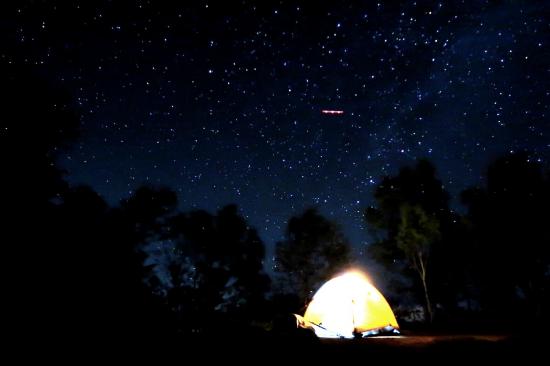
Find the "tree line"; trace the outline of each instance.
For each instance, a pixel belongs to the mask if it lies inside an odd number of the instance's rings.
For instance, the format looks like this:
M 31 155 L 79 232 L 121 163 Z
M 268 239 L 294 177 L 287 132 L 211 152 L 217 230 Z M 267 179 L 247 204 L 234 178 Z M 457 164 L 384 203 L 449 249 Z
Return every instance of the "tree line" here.
M 435 168 L 429 161 L 421 160 L 413 167 L 403 167 L 396 176 L 384 177 L 374 192 L 376 205 L 365 210 L 365 220 L 375 240 L 368 249 L 372 257 L 386 267 L 397 297 L 408 297 L 409 301 L 423 302 L 427 320 L 454 320 L 463 322 L 465 316 L 477 316 L 479 322 L 489 324 L 540 324 L 548 321 L 550 266 L 550 235 L 546 227 L 550 217 L 548 209 L 550 202 L 550 176 L 540 163 L 530 158 L 529 154 L 523 152 L 506 154 L 489 164 L 483 184 L 464 190 L 459 198 L 465 209 L 463 213 L 456 212 L 449 205 L 450 196 L 437 176 Z

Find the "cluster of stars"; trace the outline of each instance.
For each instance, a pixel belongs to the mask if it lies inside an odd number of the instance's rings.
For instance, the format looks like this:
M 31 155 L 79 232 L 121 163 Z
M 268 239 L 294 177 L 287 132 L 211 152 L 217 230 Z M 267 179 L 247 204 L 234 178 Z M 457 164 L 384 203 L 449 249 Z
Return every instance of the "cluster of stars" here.
M 312 204 L 341 224 L 359 251 L 368 238 L 361 213 L 372 201 L 372 192 L 381 177 L 423 156 L 433 160 L 447 189 L 454 194 L 480 180 L 488 160 L 510 150 L 528 150 L 542 162 L 548 154 L 548 69 L 548 23 L 542 3 L 444 2 L 366 2 L 358 4 L 335 2 L 297 6 L 291 2 L 266 3 L 243 0 L 231 6 L 196 1 L 194 5 L 163 5 L 137 0 L 130 8 L 110 1 L 28 4 L 11 12 L 13 30 L 1 36 L 12 51 L 0 51 L 1 62 L 37 64 L 45 77 L 69 91 L 81 116 L 83 136 L 63 160 L 71 181 L 90 184 L 113 203 L 144 183 L 168 185 L 179 193 L 182 209 L 201 208 L 212 210 L 235 201 L 253 226 L 258 228 L 269 249 L 282 236 L 287 219 Z M 323 115 L 322 109 L 344 110 L 345 114 Z

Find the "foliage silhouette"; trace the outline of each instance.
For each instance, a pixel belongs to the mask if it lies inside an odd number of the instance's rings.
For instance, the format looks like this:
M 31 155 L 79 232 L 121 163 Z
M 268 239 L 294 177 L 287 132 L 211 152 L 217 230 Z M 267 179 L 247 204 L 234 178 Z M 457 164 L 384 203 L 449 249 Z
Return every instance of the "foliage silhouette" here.
M 228 205 L 218 211 L 215 216 L 203 211 L 196 211 L 176 215 L 170 222 L 170 242 L 174 249 L 163 272 L 168 273 L 168 283 L 161 292 L 166 292 L 167 300 L 172 310 L 177 314 L 181 332 L 216 332 L 223 324 L 234 327 L 247 327 L 255 320 L 262 316 L 262 310 L 265 300 L 265 293 L 269 288 L 269 277 L 263 272 L 264 246 L 256 231 L 250 227 L 239 213 L 235 205 Z
M 16 302 L 13 311 L 24 314 L 15 332 L 25 335 L 37 333 L 56 323 L 53 319 L 63 319 L 65 310 L 70 308 L 62 301 L 57 302 L 57 298 L 66 299 L 65 290 L 69 289 L 70 278 L 64 277 L 71 271 L 64 271 L 62 265 L 68 257 L 66 249 L 72 249 L 59 239 L 63 214 L 56 205 L 62 194 L 74 194 L 63 180 L 62 173 L 55 165 L 55 157 L 76 138 L 78 127 L 78 118 L 69 108 L 66 96 L 37 77 L 34 68 L 1 62 L 0 67 L 0 105 L 1 109 L 0 154 L 2 173 L 0 194 L 4 213 L 2 223 L 5 238 L 4 252 L 9 272 L 16 281 L 8 284 L 8 297 Z
M 540 164 L 530 159 L 528 153 L 517 153 L 503 156 L 489 165 L 486 176 L 486 186 L 468 189 L 462 193 L 462 200 L 467 208 L 468 231 L 474 278 L 474 287 L 478 289 L 481 304 L 492 319 L 504 319 L 527 321 L 537 325 L 543 319 L 548 320 L 550 281 L 548 269 L 550 264 L 550 234 L 548 230 L 550 199 L 550 180 Z
M 316 209 L 308 209 L 302 215 L 293 217 L 289 220 L 284 241 L 276 243 L 276 270 L 279 274 L 282 292 L 288 292 L 296 294 L 302 304 L 306 303 L 321 284 L 351 263 L 351 247 L 338 225 L 319 214 Z
M 449 208 L 449 196 L 436 176 L 435 167 L 426 160 L 419 160 L 414 168 L 404 166 L 395 177 L 385 176 L 377 187 L 374 194 L 377 206 L 367 208 L 365 212 L 367 227 L 375 240 L 368 248 L 368 255 L 385 266 L 388 271 L 388 276 L 391 280 L 390 286 L 397 289 L 402 302 L 407 290 L 411 285 L 400 277 L 412 280 L 412 287 L 416 300 L 424 302 L 428 320 L 433 318 L 434 309 L 432 309 L 431 296 L 449 311 L 458 303 L 457 294 L 460 290 L 463 277 L 460 266 L 452 260 L 460 250 L 457 233 L 461 231 L 461 222 Z M 454 284 L 453 293 L 449 294 L 449 283 Z
M 401 221 L 396 239 L 398 248 L 403 251 L 410 265 L 420 278 L 425 297 L 426 307 L 430 322 L 433 321 L 433 313 L 429 290 L 427 284 L 427 271 L 430 258 L 432 244 L 440 239 L 440 230 L 438 220 L 434 217 L 429 215 L 419 206 L 412 206 L 405 204 L 401 207 Z

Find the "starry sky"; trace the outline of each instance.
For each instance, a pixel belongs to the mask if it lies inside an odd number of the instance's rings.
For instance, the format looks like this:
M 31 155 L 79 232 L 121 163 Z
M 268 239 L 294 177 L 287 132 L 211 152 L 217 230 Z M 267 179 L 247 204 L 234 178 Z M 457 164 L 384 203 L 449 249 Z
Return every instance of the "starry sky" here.
M 383 175 L 395 174 L 400 167 L 425 156 L 435 164 L 443 184 L 455 197 L 462 189 L 481 182 L 485 165 L 492 159 L 508 151 L 530 150 L 534 159 L 546 163 L 550 152 L 548 113 L 550 88 L 549 7 L 545 1 L 307 1 L 176 1 L 20 1 L 0 14 L 0 62 L 34 64 L 47 81 L 68 91 L 81 115 L 81 136 L 60 160 L 70 182 L 89 184 L 113 205 L 143 183 L 169 186 L 180 194 L 181 209 L 201 208 L 212 211 L 228 203 L 237 203 L 250 223 L 257 228 L 271 254 L 274 242 L 281 238 L 288 218 L 310 206 L 317 206 L 323 214 L 340 223 L 359 253 L 369 239 L 363 220 L 363 209 L 374 203 L 371 194 Z M 324 115 L 322 109 L 344 110 L 343 115 Z

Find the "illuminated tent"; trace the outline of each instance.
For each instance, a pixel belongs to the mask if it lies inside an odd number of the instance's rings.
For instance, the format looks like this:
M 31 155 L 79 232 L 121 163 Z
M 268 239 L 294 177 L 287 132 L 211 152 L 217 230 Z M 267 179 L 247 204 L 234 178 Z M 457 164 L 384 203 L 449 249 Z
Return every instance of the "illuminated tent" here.
M 373 335 L 382 332 L 398 333 L 398 325 L 394 315 L 389 305 L 383 296 L 368 280 L 365 275 L 357 271 L 342 274 L 328 281 L 317 291 L 307 309 L 304 316 L 296 315 L 298 326 L 313 329 L 317 336 L 325 338 L 349 338 Z

